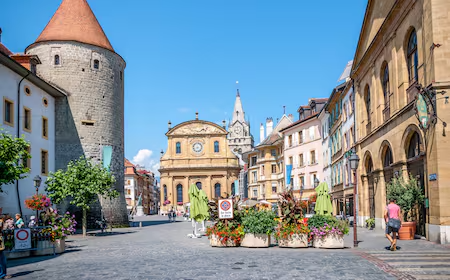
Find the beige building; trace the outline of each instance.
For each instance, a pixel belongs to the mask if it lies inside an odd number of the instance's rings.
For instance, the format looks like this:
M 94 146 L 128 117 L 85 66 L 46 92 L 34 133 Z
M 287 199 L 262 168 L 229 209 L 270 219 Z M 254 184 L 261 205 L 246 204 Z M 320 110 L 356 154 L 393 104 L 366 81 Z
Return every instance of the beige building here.
M 450 121 L 450 105 L 447 101 L 450 91 L 450 43 L 449 39 L 450 27 L 450 2 L 446 0 L 369 0 L 354 60 L 351 77 L 354 81 L 356 102 L 356 122 L 357 152 L 361 160 L 358 171 L 358 181 L 360 226 L 369 217 L 375 217 L 377 227 L 384 227 L 382 216 L 386 201 L 386 184 L 394 176 L 408 177 L 409 174 L 418 178 L 428 201 L 419 208 L 417 220 L 417 234 L 426 236 L 428 240 L 446 243 L 450 242 L 450 192 L 448 186 L 450 182 L 450 163 L 446 155 L 450 153 L 449 132 L 444 121 Z M 428 103 L 422 124 L 416 115 L 416 99 L 424 98 Z
M 199 188 L 205 191 L 209 199 L 223 195 L 226 193 L 231 194 L 234 189 L 234 183 L 238 178 L 240 169 L 238 158 L 232 152 L 227 143 L 227 132 L 225 128 L 208 121 L 198 120 L 198 113 L 196 119 L 179 124 L 171 129 L 169 121 L 169 131 L 165 134 L 168 138 L 168 146 L 160 161 L 160 168 L 161 192 L 160 199 L 162 212 L 167 211 L 171 206 L 180 208 L 189 201 L 188 191 L 190 184 L 196 184 Z
M 245 154 L 248 160 L 248 194 L 249 198 L 257 200 L 266 200 L 273 203 L 277 202 L 279 193 L 283 191 L 285 187 L 283 145 L 283 134 L 279 131 L 293 123 L 293 115 L 288 116 L 284 115 L 273 128 L 273 121 L 271 117 L 266 120 L 266 135 L 264 132 L 264 127 L 261 123 L 261 143 L 256 146 L 255 149 Z

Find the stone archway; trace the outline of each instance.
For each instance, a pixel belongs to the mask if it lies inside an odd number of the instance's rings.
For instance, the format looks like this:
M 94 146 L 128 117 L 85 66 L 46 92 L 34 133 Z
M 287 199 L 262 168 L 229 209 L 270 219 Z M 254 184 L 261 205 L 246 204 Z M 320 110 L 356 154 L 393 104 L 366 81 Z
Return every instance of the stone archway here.
M 364 161 L 364 170 L 366 174 L 367 178 L 368 194 L 369 210 L 369 214 L 370 218 L 375 218 L 375 208 L 376 210 L 375 203 L 375 195 L 374 180 L 374 176 L 373 172 L 374 168 L 372 157 L 369 151 L 365 154 Z
M 383 141 L 381 148 L 380 157 L 382 161 L 383 173 L 384 178 L 386 187 L 392 179 L 394 174 L 392 165 L 394 162 L 392 149 L 390 143 L 387 141 Z

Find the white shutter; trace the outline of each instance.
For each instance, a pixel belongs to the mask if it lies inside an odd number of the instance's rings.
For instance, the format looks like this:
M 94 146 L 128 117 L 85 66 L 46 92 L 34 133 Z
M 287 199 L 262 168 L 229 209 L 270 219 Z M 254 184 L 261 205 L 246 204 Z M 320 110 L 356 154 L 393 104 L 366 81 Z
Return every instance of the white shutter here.
M 314 127 L 313 126 L 309 128 L 309 138 L 310 140 L 314 140 Z
M 306 161 L 305 165 L 309 165 L 310 163 L 310 154 L 308 151 L 306 154 Z

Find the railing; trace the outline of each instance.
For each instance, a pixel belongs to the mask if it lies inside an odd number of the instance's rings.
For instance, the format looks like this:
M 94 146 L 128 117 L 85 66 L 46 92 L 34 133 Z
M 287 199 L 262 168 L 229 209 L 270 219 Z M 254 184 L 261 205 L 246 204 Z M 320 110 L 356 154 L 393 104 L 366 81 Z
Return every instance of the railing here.
M 31 255 L 32 252 L 34 256 L 43 255 L 52 255 L 56 254 L 56 240 L 51 226 L 42 226 L 42 227 L 11 229 L 2 230 L 2 234 L 5 247 L 4 252 L 8 254 L 8 258 L 13 258 L 26 257 Z

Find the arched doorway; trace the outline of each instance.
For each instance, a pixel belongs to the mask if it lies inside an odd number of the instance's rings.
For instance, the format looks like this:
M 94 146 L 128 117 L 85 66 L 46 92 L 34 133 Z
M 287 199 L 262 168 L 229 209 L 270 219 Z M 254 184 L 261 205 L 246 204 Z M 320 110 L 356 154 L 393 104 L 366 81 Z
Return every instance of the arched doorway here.
M 417 131 L 413 131 L 407 139 L 406 144 L 406 151 L 407 163 L 408 177 L 411 176 L 415 178 L 420 186 L 424 195 L 425 193 L 424 163 L 424 147 L 422 143 L 421 137 Z M 416 233 L 419 235 L 425 236 L 426 231 L 425 227 L 426 221 L 426 212 L 425 205 L 423 204 L 418 206 L 418 214 L 416 218 L 417 222 Z
M 365 169 L 367 177 L 368 183 L 368 190 L 369 206 L 369 210 L 370 218 L 375 218 L 375 194 L 373 174 L 373 163 L 372 159 L 370 155 L 369 154 L 366 158 L 365 163 Z

